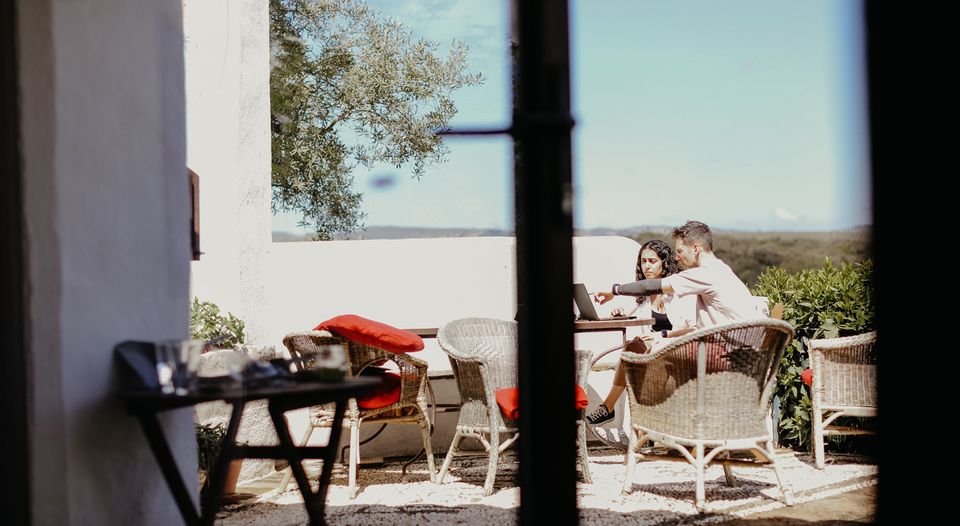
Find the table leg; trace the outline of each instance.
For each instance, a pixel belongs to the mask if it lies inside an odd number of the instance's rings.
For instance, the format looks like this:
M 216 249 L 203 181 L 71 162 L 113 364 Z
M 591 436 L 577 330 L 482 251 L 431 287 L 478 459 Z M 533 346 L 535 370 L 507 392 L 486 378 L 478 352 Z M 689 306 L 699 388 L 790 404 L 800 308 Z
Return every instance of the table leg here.
M 269 410 L 281 447 L 284 451 L 292 472 L 300 490 L 307 510 L 311 525 L 326 525 L 324 515 L 325 501 L 335 459 L 337 447 L 339 443 L 342 431 L 342 423 L 347 401 L 343 399 L 335 401 L 335 413 L 327 446 L 323 448 L 322 467 L 317 492 L 313 491 L 308 480 L 302 463 L 303 457 L 298 448 L 293 443 L 284 413 L 287 407 L 271 402 L 269 406 Z
M 181 477 L 162 429 L 159 423 L 156 412 L 142 411 L 137 413 L 137 415 L 147 440 L 182 516 L 187 525 L 201 524 L 199 515 L 194 507 L 193 502 Z
M 217 513 L 220 507 L 230 463 L 235 458 L 236 440 L 245 402 L 234 401 L 230 418 L 225 436 L 221 447 L 221 451 L 210 475 L 209 481 L 210 485 L 202 503 L 202 515 L 200 522 L 205 525 L 213 525 Z

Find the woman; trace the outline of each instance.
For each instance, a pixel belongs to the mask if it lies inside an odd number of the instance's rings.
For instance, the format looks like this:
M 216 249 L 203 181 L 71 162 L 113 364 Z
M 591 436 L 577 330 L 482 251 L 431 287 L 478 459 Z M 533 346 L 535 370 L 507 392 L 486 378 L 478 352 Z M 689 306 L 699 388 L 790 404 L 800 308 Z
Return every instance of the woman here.
M 643 352 L 654 347 L 658 347 L 663 339 L 679 336 L 693 331 L 696 317 L 696 295 L 689 295 L 681 299 L 672 295 L 661 294 L 636 298 L 637 304 L 629 314 L 642 318 L 654 318 L 652 333 L 642 335 L 628 343 L 629 350 Z M 659 279 L 675 273 L 681 270 L 672 248 L 661 240 L 652 240 L 642 244 L 638 257 L 636 271 L 636 279 Z M 612 420 L 615 416 L 614 406 L 626 387 L 625 377 L 622 367 L 618 364 L 612 387 L 603 402 L 585 418 L 590 424 L 597 425 Z M 614 296 L 608 292 L 595 293 L 595 301 L 604 303 Z M 623 308 L 616 308 L 611 312 L 615 315 L 624 315 Z

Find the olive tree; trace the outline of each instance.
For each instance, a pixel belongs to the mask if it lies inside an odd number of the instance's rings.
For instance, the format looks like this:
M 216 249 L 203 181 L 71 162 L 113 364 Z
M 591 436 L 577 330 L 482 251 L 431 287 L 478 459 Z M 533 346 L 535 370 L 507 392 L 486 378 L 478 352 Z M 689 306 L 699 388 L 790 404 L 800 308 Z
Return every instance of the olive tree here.
M 352 171 L 359 166 L 370 168 L 380 162 L 407 169 L 418 179 L 431 164 L 442 162 L 449 150 L 436 132 L 446 129 L 456 112 L 451 93 L 460 87 L 482 83 L 482 75 L 466 73 L 467 45 L 455 40 L 444 57 L 435 42 L 414 38 L 410 30 L 397 21 L 386 19 L 358 0 L 270 0 L 272 169 L 272 204 L 274 212 L 293 211 L 302 214 L 302 224 L 313 229 L 317 239 L 328 239 L 363 227 L 362 194 L 355 189 Z

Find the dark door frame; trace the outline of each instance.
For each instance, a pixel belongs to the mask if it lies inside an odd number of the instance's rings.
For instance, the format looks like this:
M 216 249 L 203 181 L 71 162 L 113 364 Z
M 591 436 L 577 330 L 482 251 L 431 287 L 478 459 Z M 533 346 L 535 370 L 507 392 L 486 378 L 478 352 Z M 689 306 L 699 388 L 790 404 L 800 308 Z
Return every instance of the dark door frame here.
M 4 457 L 4 468 L 0 470 L 0 480 L 4 489 L 2 506 L 5 523 L 30 525 L 31 483 L 29 469 L 28 413 L 27 408 L 27 350 L 25 334 L 26 308 L 24 285 L 25 280 L 24 249 L 24 220 L 20 164 L 18 79 L 16 29 L 16 1 L 0 1 L 0 103 L 0 233 L 0 343 L 0 414 L 4 419 L 3 431 L 0 435 L 0 450 Z

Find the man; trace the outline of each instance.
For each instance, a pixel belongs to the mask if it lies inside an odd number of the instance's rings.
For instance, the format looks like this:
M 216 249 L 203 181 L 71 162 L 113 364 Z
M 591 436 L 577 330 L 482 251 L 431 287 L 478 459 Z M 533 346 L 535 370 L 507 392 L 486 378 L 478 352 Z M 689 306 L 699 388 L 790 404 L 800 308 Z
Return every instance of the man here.
M 706 224 L 696 221 L 690 221 L 674 229 L 672 235 L 674 239 L 677 259 L 685 270 L 661 279 L 648 279 L 626 284 L 614 284 L 610 293 L 602 292 L 596 294 L 597 301 L 602 304 L 608 302 L 616 295 L 637 296 L 664 293 L 684 297 L 693 294 L 697 295 L 697 327 L 701 328 L 763 316 L 757 309 L 757 302 L 746 286 L 736 275 L 728 265 L 714 255 L 712 232 Z
M 684 271 L 658 279 L 646 279 L 626 284 L 613 284 L 611 292 L 597 292 L 594 299 L 602 304 L 608 302 L 616 295 L 645 296 L 655 294 L 673 294 L 679 298 L 696 295 L 696 328 L 704 328 L 745 319 L 763 317 L 764 313 L 757 310 L 757 302 L 746 286 L 734 273 L 731 268 L 713 254 L 713 243 L 712 232 L 706 224 L 696 221 L 690 221 L 672 231 L 676 256 Z M 596 425 L 612 420 L 616 414 L 606 400 L 587 416 L 589 423 Z M 655 351 L 667 342 L 663 339 L 643 337 L 632 340 L 627 346 L 631 352 L 647 352 L 651 345 Z M 671 337 L 691 332 L 695 328 L 686 328 L 672 333 Z M 623 384 L 622 370 L 618 367 L 619 382 Z M 622 391 L 611 391 L 615 400 Z M 614 382 L 615 387 L 620 385 L 616 376 Z

